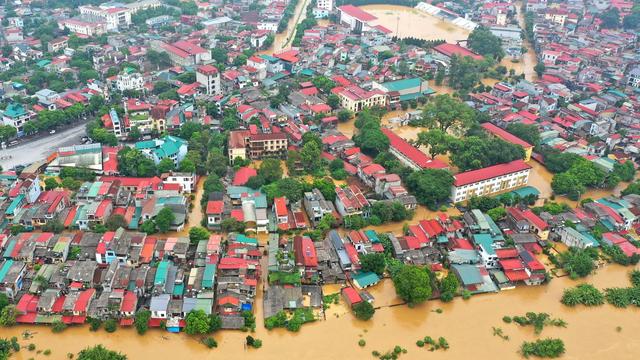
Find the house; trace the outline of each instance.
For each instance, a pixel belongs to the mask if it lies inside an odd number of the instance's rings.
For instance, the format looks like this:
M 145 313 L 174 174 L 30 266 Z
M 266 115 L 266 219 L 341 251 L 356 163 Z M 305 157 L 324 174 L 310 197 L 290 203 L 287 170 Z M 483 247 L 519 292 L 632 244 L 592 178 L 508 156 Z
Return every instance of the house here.
M 272 209 L 275 215 L 276 219 L 277 226 L 282 229 L 289 229 L 289 212 L 287 208 L 287 199 L 284 197 L 276 197 L 273 201 L 273 207 Z
M 162 159 L 168 158 L 172 160 L 177 167 L 187 154 L 188 149 L 188 145 L 187 141 L 175 136 L 168 135 L 161 138 L 152 140 L 137 142 L 134 146 L 145 155 L 152 160 L 153 160 L 156 165 L 159 164 Z
M 433 50 L 437 53 L 445 57 L 449 61 L 454 55 L 460 57 L 470 57 L 475 60 L 482 60 L 483 58 L 481 55 L 477 54 L 472 51 L 457 44 L 444 43 L 434 47 Z
M 319 189 L 315 188 L 310 192 L 304 192 L 303 205 L 309 219 L 315 227 L 325 215 L 330 214 L 332 215 L 337 213 L 332 203 L 326 200 L 322 194 Z
M 556 234 L 560 236 L 560 240 L 566 245 L 570 247 L 574 247 L 582 249 L 589 247 L 595 247 L 599 244 L 590 236 L 586 234 L 582 233 L 571 227 L 565 226 L 556 230 Z
M 224 208 L 224 201 L 220 200 L 213 201 L 208 201 L 206 209 L 207 223 L 207 228 L 215 228 L 219 227 L 222 220 L 223 220 Z
M 522 160 L 515 160 L 508 163 L 495 165 L 480 169 L 465 172 L 454 175 L 454 183 L 451 190 L 451 200 L 456 203 L 465 201 L 475 196 L 486 196 L 527 185 L 531 166 L 527 164 Z
M 230 132 L 228 144 L 228 154 L 231 164 L 236 158 L 245 159 L 261 159 L 265 157 L 274 157 L 281 158 L 285 156 L 288 146 L 288 139 L 286 133 L 252 133 L 248 130 L 236 130 Z
M 317 273 L 318 260 L 315 246 L 311 238 L 304 236 L 295 236 L 293 244 L 296 264 L 304 273 L 305 278 L 309 279 Z
M 4 125 L 14 127 L 17 131 L 18 136 L 24 135 L 23 128 L 24 124 L 29 121 L 35 117 L 35 113 L 26 109 L 22 104 L 16 103 L 11 103 L 2 111 L 0 111 L 1 118 Z
M 343 217 L 348 217 L 356 215 L 359 215 L 366 218 L 370 215 L 370 204 L 363 194 L 358 186 L 354 184 L 344 188 L 340 187 L 336 187 L 336 198 L 335 202 L 338 213 Z
M 349 306 L 352 307 L 357 304 L 362 302 L 363 300 L 359 293 L 352 287 L 349 286 L 347 287 L 342 288 L 341 292 L 344 299 Z
M 167 174 L 163 174 L 162 178 L 164 185 L 174 184 L 178 185 L 181 191 L 188 194 L 194 192 L 196 189 L 196 178 L 197 178 L 195 173 L 175 172 L 171 172 Z
M 372 88 L 381 90 L 389 95 L 389 102 L 392 107 L 400 102 L 412 100 L 435 93 L 435 91 L 429 88 L 427 81 L 417 77 L 415 78 L 410 78 L 380 83 L 374 81 L 372 84 Z

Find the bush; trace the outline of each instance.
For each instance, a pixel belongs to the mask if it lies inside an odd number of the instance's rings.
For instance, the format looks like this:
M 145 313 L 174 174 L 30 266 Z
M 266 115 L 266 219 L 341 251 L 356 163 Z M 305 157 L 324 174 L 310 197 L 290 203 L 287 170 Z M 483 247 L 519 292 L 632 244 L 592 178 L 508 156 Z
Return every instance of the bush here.
M 61 321 L 57 320 L 52 323 L 52 331 L 55 333 L 59 333 L 63 331 L 67 328 L 67 327 L 68 326 Z
M 502 320 L 504 320 L 502 321 L 508 324 L 512 322 L 512 318 L 508 316 L 503 316 Z
M 214 338 L 210 337 L 208 337 L 202 340 L 203 344 L 209 348 L 213 348 L 217 347 L 217 343 Z
M 32 343 L 30 343 L 27 348 L 30 351 L 34 351 L 36 349 L 36 345 Z
M 425 344 L 423 340 L 418 340 L 416 343 L 417 346 L 420 347 L 424 347 Z
M 605 298 L 608 303 L 616 307 L 621 308 L 625 308 L 631 304 L 630 293 L 630 289 L 624 288 L 606 288 L 605 291 Z
M 116 331 L 117 329 L 117 323 L 115 319 L 109 319 L 104 322 L 104 328 L 106 332 L 112 333 Z
M 44 350 L 43 354 L 46 356 L 49 356 L 51 354 L 51 350 L 49 349 L 45 349 L 47 350 Z
M 88 318 L 88 322 L 90 326 L 90 331 L 97 331 L 100 327 L 102 323 L 100 319 L 92 318 Z
M 587 306 L 598 306 L 604 304 L 605 299 L 603 294 L 597 289 L 593 286 L 589 284 L 581 284 L 573 288 L 565 289 L 563 295 L 561 299 L 561 303 L 568 306 L 572 307 L 580 304 Z
M 539 357 L 555 358 L 561 356 L 565 351 L 564 342 L 560 339 L 550 339 L 537 340 L 534 342 L 524 342 L 521 346 L 521 352 L 524 357 L 527 358 L 532 355 Z
M 362 347 L 366 346 L 366 341 L 364 339 L 360 339 L 358 342 L 358 344 L 361 348 Z

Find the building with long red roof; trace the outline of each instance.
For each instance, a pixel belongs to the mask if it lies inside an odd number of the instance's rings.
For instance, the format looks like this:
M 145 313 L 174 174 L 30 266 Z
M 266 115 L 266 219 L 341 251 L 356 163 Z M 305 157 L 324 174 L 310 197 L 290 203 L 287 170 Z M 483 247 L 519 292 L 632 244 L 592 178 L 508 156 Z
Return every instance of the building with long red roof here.
M 439 160 L 430 158 L 424 153 L 406 141 L 389 129 L 382 129 L 382 132 L 386 135 L 390 142 L 390 152 L 404 164 L 415 170 L 430 169 L 447 169 L 447 164 Z
M 517 145 L 521 146 L 525 151 L 525 156 L 524 161 L 528 162 L 530 160 L 533 150 L 533 145 L 525 141 L 501 128 L 491 123 L 486 123 L 480 124 L 487 132 L 507 142 Z
M 465 172 L 454 175 L 454 183 L 451 190 L 451 200 L 455 203 L 463 202 L 475 196 L 487 196 L 527 185 L 531 166 L 527 164 L 522 160 L 515 160 L 508 163 L 500 164 L 480 169 Z

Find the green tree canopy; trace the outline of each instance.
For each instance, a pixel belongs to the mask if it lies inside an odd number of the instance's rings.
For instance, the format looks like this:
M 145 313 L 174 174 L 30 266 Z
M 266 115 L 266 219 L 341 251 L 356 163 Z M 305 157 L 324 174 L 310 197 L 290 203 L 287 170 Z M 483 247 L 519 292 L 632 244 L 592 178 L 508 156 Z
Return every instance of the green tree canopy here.
M 425 301 L 430 297 L 432 293 L 430 276 L 427 269 L 412 265 L 401 265 L 401 268 L 395 272 L 392 278 L 396 291 L 397 295 L 411 306 L 416 305 Z
M 492 58 L 499 61 L 504 57 L 505 53 L 502 47 L 502 40 L 491 32 L 489 28 L 482 26 L 478 26 L 468 35 L 468 46 L 475 52 L 484 56 Z

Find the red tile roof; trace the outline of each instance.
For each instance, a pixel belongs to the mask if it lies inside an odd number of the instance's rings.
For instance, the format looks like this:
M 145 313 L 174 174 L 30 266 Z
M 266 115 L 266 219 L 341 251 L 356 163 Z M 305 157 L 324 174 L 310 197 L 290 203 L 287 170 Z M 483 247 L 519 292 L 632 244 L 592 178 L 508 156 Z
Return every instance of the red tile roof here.
M 434 47 L 434 50 L 443 54 L 446 56 L 450 57 L 454 55 L 464 57 L 468 56 L 476 60 L 480 60 L 484 57 L 475 53 L 468 49 L 455 44 L 444 43 Z
M 318 267 L 318 261 L 315 246 L 310 238 L 306 236 L 295 236 L 294 239 L 294 246 L 296 261 L 296 263 L 302 265 L 306 267 Z
M 363 22 L 367 22 L 378 19 L 377 17 L 355 6 L 351 5 L 344 5 L 337 8 L 342 12 L 346 13 L 346 14 Z
M 423 169 L 445 169 L 449 166 L 442 161 L 435 159 L 431 159 L 424 153 L 407 142 L 389 129 L 384 129 L 383 127 L 382 131 L 388 138 L 390 142 L 390 146 L 402 154 L 409 159 L 419 167 Z
M 352 305 L 362 302 L 362 299 L 358 292 L 352 287 L 346 287 L 342 289 L 342 291 L 343 295 L 347 298 L 349 303 Z
M 224 202 L 222 200 L 219 200 L 215 201 L 208 201 L 206 209 L 206 214 L 222 214 L 224 206 Z
M 525 141 L 514 135 L 491 123 L 486 123 L 480 124 L 485 130 L 507 142 L 514 144 L 519 145 L 526 149 L 532 147 L 532 145 Z
M 531 166 L 527 164 L 522 160 L 514 160 L 514 161 L 507 163 L 495 165 L 481 169 L 473 170 L 454 175 L 454 185 L 458 187 L 489 179 L 525 170 L 531 169 Z

